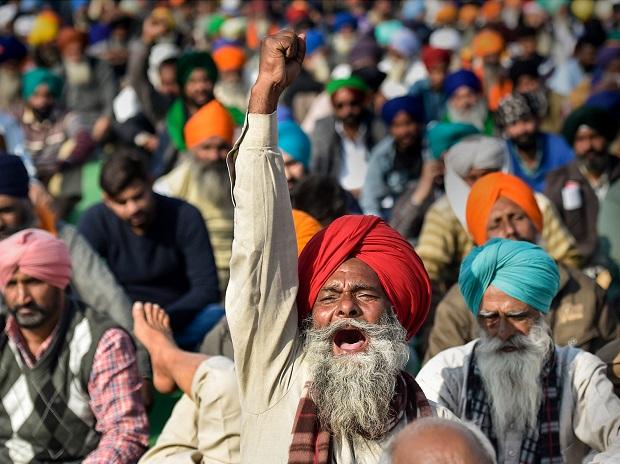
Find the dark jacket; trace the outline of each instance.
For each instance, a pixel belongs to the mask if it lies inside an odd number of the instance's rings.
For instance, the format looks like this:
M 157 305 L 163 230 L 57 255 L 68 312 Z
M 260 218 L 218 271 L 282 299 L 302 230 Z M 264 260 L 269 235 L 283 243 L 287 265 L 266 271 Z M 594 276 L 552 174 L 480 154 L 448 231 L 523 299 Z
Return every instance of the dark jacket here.
M 567 165 L 551 172 L 547 175 L 545 193 L 555 206 L 568 229 L 575 238 L 586 265 L 601 264 L 596 262 L 597 243 L 598 239 L 597 226 L 597 221 L 599 209 L 599 200 L 588 181 L 579 169 L 577 159 Z M 568 211 L 564 206 L 562 191 L 569 181 L 578 183 L 581 197 L 581 207 Z M 620 178 L 620 162 L 611 158 L 612 165 L 609 174 L 610 185 Z
M 339 179 L 343 161 L 342 140 L 341 136 L 337 132 L 335 126 L 336 121 L 334 116 L 328 116 L 317 121 L 311 138 L 312 142 L 311 172 L 332 177 Z M 374 117 L 370 112 L 366 112 L 363 119 L 363 124 L 366 128 L 366 139 L 365 141 L 369 157 L 372 147 L 384 137 L 386 132 L 383 123 Z

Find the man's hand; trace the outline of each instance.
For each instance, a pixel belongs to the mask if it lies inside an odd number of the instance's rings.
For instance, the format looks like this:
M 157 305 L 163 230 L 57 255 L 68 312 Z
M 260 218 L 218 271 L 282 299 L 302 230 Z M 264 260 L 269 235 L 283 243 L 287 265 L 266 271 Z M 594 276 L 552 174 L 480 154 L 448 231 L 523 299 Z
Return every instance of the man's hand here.
M 298 35 L 294 32 L 285 30 L 265 38 L 261 46 L 259 72 L 256 82 L 252 90 L 248 109 L 250 113 L 258 113 L 269 114 L 276 110 L 278 100 L 281 94 L 299 74 L 305 54 L 306 47 L 304 34 Z

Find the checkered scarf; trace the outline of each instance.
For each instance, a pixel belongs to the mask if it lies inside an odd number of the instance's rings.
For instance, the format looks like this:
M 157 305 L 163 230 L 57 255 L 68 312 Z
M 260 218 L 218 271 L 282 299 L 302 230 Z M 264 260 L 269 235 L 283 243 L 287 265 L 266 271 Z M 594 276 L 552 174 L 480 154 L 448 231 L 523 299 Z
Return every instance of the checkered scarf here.
M 292 432 L 293 436 L 289 452 L 288 464 L 326 464 L 330 461 L 331 443 L 331 436 L 328 430 L 319 422 L 317 407 L 309 394 L 310 381 L 304 387 L 296 414 Z M 397 379 L 396 393 L 390 407 L 395 412 L 390 426 L 390 430 L 398 423 L 404 414 L 408 423 L 416 418 L 418 409 L 421 417 L 433 416 L 432 409 L 423 392 L 412 376 L 405 372 L 401 372 Z
M 543 387 L 543 400 L 538 415 L 538 429 L 529 428 L 524 436 L 522 441 L 519 460 L 519 464 L 563 464 L 561 452 L 559 433 L 559 421 L 561 398 L 561 378 L 558 374 L 555 359 L 555 349 L 545 364 L 541 376 L 541 380 Z M 483 384 L 481 375 L 475 360 L 475 347 L 471 359 L 466 387 L 467 397 L 465 418 L 476 423 L 491 441 L 497 451 L 497 441 L 491 420 L 490 405 Z

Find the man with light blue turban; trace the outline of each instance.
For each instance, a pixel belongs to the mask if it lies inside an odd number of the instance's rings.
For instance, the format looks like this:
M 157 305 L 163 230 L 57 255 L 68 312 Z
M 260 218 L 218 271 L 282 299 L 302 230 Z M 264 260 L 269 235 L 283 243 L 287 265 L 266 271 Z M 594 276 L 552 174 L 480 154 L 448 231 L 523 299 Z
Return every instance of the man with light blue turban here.
M 615 463 L 620 452 L 620 399 L 614 394 L 612 384 L 607 378 L 605 364 L 596 356 L 571 346 L 561 347 L 554 345 L 545 317 L 561 282 L 556 262 L 541 248 L 528 242 L 496 238 L 471 251 L 461 266 L 459 285 L 468 307 L 477 318 L 481 337 L 465 345 L 445 350 L 430 360 L 419 373 L 417 380 L 428 398 L 446 407 L 463 420 L 474 422 L 494 445 L 500 463 L 547 463 L 582 462 L 587 455 L 600 463 Z

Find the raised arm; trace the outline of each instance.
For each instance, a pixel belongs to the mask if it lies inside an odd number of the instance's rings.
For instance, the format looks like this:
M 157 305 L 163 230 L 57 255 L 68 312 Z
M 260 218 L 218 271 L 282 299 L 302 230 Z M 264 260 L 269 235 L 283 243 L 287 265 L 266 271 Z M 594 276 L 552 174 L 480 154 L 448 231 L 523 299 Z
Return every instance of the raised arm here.
M 226 311 L 234 348 L 236 369 L 243 407 L 250 413 L 262 412 L 276 402 L 285 391 L 293 372 L 299 349 L 296 306 L 295 301 L 297 290 L 297 249 L 289 196 L 282 158 L 277 147 L 277 120 L 275 115 L 278 99 L 282 92 L 298 75 L 305 52 L 305 39 L 289 31 L 284 31 L 264 39 L 261 50 L 259 74 L 251 93 L 248 113 L 243 131 L 228 159 L 233 187 L 234 211 L 234 236 L 230 266 L 230 280 L 226 296 Z

